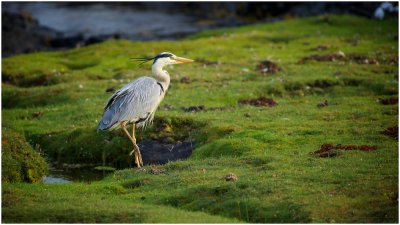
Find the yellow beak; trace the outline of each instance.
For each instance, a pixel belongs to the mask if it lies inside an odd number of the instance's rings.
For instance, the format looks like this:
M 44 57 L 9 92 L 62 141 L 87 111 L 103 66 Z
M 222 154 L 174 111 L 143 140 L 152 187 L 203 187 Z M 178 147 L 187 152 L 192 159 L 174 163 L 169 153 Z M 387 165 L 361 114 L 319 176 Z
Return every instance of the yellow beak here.
M 176 57 L 175 60 L 176 61 L 180 63 L 184 63 L 193 62 L 194 60 L 189 59 L 181 57 Z

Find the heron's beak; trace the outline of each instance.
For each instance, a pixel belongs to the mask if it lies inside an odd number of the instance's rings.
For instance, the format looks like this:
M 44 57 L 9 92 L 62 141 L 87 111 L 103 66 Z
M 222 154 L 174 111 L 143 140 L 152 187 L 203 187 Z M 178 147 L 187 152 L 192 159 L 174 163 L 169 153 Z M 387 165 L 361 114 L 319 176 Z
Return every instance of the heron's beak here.
M 175 60 L 176 61 L 179 63 L 184 63 L 193 62 L 194 60 L 189 59 L 181 57 L 176 57 Z

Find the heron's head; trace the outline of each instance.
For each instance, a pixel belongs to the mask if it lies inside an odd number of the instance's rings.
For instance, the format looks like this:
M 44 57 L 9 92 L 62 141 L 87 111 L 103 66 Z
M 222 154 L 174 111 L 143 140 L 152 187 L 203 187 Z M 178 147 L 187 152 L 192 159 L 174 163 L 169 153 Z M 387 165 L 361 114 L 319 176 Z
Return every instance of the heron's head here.
M 136 58 L 136 59 L 145 63 L 145 62 L 153 60 L 153 65 L 161 66 L 162 67 L 166 65 L 176 64 L 192 62 L 195 60 L 193 60 L 181 57 L 179 57 L 171 53 L 167 52 L 163 52 L 152 58 Z

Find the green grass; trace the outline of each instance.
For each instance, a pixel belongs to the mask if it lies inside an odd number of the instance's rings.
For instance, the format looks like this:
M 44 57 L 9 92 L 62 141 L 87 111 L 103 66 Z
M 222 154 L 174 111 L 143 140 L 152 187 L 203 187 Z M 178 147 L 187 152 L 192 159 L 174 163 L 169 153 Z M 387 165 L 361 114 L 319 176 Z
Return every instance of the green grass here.
M 165 170 L 163 174 L 156 175 L 149 173 L 152 167 L 146 166 L 144 170 L 120 169 L 102 181 L 92 183 L 44 184 L 2 183 L 2 220 L 9 223 L 42 222 L 75 222 L 212 223 L 250 222 L 255 223 L 365 223 L 398 223 L 398 141 L 383 134 L 384 129 L 398 125 L 398 105 L 384 105 L 377 103 L 378 98 L 398 97 L 398 22 L 392 20 L 376 21 L 357 17 L 328 15 L 204 32 L 179 41 L 136 42 L 123 40 L 116 40 L 67 51 L 19 55 L 3 60 L 2 109 L 3 128 L 22 133 L 33 146 L 38 145 L 49 159 L 70 163 L 92 163 L 122 168 L 133 165 L 133 158 L 129 158 L 130 144 L 122 132 L 96 133 L 95 129 L 101 117 L 103 107 L 110 94 L 104 91 L 110 87 L 119 88 L 131 80 L 150 73 L 149 65 L 138 67 L 128 59 L 137 56 L 151 56 L 164 51 L 169 51 L 181 56 L 194 59 L 199 62 L 166 68 L 171 75 L 171 86 L 156 115 L 155 124 L 145 132 L 139 132 L 139 141 L 148 138 L 176 141 L 189 137 L 196 138 L 196 147 L 189 160 L 172 162 L 157 168 Z M 379 146 L 374 152 L 344 151 L 337 157 L 319 158 L 311 155 L 323 143 Z M 338 60 L 331 62 L 308 61 L 303 64 L 297 63 L 305 56 L 331 54 L 339 51 L 364 56 L 378 61 L 380 65 L 359 63 L 355 60 Z M 260 107 L 238 104 L 240 100 L 262 96 L 271 97 L 279 103 L 274 107 Z M 283 69 L 275 74 L 263 74 L 255 69 L 257 64 L 267 58 L 277 63 Z M 209 110 L 198 112 L 185 112 L 181 107 L 203 105 Z M 237 182 L 226 182 L 224 176 L 231 171 L 238 176 Z M 320 51 L 309 50 L 320 45 L 327 45 L 328 49 Z M 317 103 L 328 99 L 328 107 L 318 108 Z M 180 78 L 190 76 L 191 84 L 181 83 Z M 200 60 L 206 60 L 218 63 L 207 65 Z M 32 116 L 36 112 L 44 112 L 42 117 Z M 169 110 L 165 109 L 166 104 L 173 107 Z M 219 111 L 212 107 L 223 107 Z

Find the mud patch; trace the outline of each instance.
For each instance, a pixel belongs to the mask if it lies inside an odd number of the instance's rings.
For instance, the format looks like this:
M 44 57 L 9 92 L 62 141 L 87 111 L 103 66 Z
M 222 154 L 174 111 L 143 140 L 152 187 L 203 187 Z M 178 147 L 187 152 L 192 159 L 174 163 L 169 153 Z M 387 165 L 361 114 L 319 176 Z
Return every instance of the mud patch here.
M 241 104 L 245 104 L 260 107 L 272 107 L 277 105 L 278 103 L 274 100 L 272 98 L 260 97 L 258 98 L 253 99 L 239 100 L 240 105 Z
M 261 61 L 256 67 L 256 71 L 257 70 L 264 74 L 268 73 L 270 74 L 274 74 L 280 71 L 281 71 L 281 69 L 277 64 L 273 62 L 268 60 L 263 60 L 265 61 Z
M 384 134 L 397 140 L 398 140 L 398 126 L 393 126 L 395 127 L 390 127 L 383 131 L 381 132 Z
M 387 105 L 393 105 L 398 104 L 398 97 L 392 97 L 390 98 L 382 99 L 378 99 L 378 101 L 380 104 Z
M 328 144 L 322 144 L 318 150 L 312 153 L 314 155 L 318 157 L 324 158 L 331 157 L 336 157 L 340 155 L 340 151 L 346 151 L 355 150 L 366 151 L 368 152 L 377 150 L 378 148 L 377 146 L 361 145 L 343 145 L 339 144 L 335 146 L 336 145 Z

